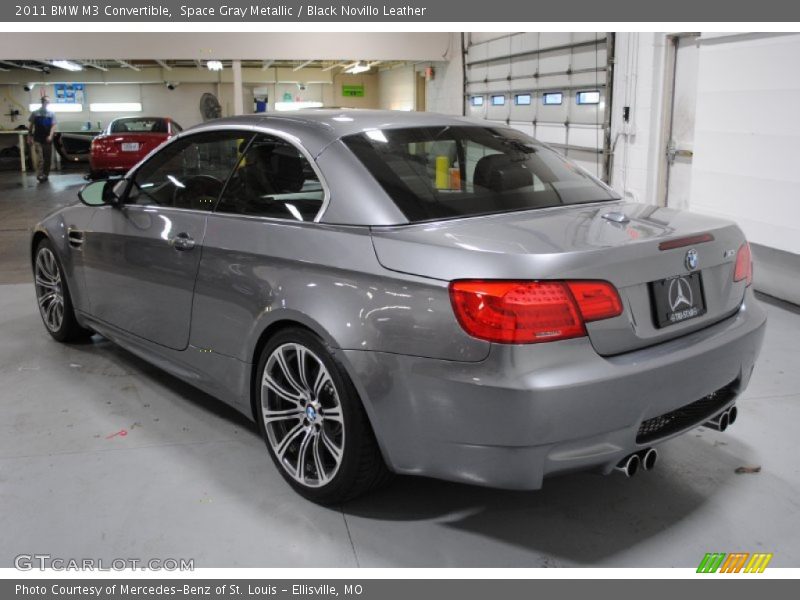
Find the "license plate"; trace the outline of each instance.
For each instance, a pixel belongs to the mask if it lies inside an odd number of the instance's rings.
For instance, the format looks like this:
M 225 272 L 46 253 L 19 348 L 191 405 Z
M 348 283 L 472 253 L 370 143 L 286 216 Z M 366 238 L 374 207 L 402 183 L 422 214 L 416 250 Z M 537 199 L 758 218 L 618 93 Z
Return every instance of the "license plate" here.
M 701 274 L 698 272 L 687 275 L 678 276 L 650 283 L 655 321 L 657 327 L 661 328 L 688 320 L 705 314 L 706 309 L 702 286 Z
M 140 144 L 138 143 L 122 143 L 121 147 L 122 151 L 127 152 L 136 152 L 140 149 Z

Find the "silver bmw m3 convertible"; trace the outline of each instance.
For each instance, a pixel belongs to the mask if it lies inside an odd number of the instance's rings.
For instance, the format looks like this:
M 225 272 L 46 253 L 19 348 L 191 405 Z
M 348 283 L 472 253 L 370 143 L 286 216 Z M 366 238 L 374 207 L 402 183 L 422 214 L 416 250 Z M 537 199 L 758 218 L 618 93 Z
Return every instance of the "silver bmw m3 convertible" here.
M 765 314 L 753 297 L 750 247 L 734 223 L 706 216 L 624 201 L 610 188 L 541 143 L 515 130 L 484 122 L 427 113 L 323 110 L 222 119 L 187 130 L 149 155 L 120 180 L 90 184 L 80 192 L 81 203 L 56 211 L 34 227 L 31 248 L 36 292 L 44 325 L 55 339 L 67 343 L 96 332 L 236 408 L 257 422 L 276 468 L 301 495 L 321 503 L 341 502 L 376 487 L 392 473 L 414 474 L 502 488 L 538 489 L 547 475 L 582 469 L 632 474 L 655 466 L 657 445 L 700 424 L 724 430 L 736 417 L 735 399 L 747 386 L 764 336 Z

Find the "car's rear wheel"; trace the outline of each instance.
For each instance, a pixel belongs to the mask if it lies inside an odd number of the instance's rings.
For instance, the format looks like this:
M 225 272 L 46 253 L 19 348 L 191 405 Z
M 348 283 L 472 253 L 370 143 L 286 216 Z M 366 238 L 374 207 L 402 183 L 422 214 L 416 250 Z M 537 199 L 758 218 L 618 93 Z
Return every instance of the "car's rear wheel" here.
M 61 342 L 70 342 L 83 340 L 92 335 L 91 331 L 80 326 L 76 320 L 67 282 L 61 265 L 49 240 L 43 239 L 37 246 L 34 263 L 35 288 L 40 314 L 47 330 L 53 338 Z
M 270 340 L 262 353 L 258 368 L 259 384 L 258 421 L 271 457 L 287 482 L 304 497 L 322 504 L 339 503 L 363 494 L 388 480 L 389 475 L 363 407 L 355 389 L 344 369 L 316 335 L 304 329 L 292 328 L 281 331 Z

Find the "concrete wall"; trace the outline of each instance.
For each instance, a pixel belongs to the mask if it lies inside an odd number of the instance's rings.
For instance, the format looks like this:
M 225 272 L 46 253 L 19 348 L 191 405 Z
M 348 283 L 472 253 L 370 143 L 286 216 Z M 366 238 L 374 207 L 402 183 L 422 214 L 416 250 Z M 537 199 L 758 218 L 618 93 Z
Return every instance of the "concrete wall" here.
M 415 70 L 413 65 L 407 65 L 402 67 L 381 71 L 378 76 L 379 90 L 379 107 L 383 109 L 396 110 L 415 110 Z
M 432 66 L 434 70 L 434 78 L 426 82 L 426 105 L 427 111 L 456 115 L 463 115 L 463 59 L 461 51 L 461 34 L 456 32 L 450 34 L 446 52 L 442 54 L 442 59 L 428 63 L 422 63 L 415 66 L 418 70 L 423 69 L 427 66 Z
M 333 85 L 324 87 L 324 102 L 326 106 L 373 109 L 380 107 L 380 93 L 379 74 L 375 72 L 354 75 L 343 73 L 335 75 Z M 363 85 L 365 94 L 363 97 L 346 97 L 342 95 L 342 85 Z

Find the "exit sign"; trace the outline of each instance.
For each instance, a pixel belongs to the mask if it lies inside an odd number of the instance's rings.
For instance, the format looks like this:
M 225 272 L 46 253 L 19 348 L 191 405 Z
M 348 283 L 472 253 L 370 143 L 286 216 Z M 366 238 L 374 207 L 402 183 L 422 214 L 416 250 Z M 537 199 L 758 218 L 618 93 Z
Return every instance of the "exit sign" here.
M 364 85 L 342 85 L 342 96 L 347 97 L 365 97 Z

